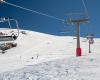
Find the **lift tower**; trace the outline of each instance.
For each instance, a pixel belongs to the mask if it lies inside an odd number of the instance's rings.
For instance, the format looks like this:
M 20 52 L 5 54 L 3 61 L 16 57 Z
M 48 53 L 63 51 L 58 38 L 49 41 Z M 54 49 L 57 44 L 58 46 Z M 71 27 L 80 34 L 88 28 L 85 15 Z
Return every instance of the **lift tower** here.
M 80 46 L 80 24 L 85 23 L 86 23 L 90 20 L 88 19 L 69 19 L 68 22 L 72 24 L 74 24 L 77 26 L 76 30 L 77 34 L 77 45 L 76 52 L 76 56 L 81 56 L 82 54 L 82 50 Z

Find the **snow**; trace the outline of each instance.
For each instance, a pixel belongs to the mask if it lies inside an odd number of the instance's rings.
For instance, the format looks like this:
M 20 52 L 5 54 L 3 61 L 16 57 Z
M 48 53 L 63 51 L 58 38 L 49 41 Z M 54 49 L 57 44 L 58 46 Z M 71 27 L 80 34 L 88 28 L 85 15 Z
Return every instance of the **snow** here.
M 81 37 L 82 56 L 83 57 L 76 57 L 75 53 L 76 47 L 76 39 L 72 39 L 75 37 L 71 36 L 55 36 L 41 33 L 32 31 L 24 30 L 20 30 L 20 35 L 16 41 L 14 41 L 18 43 L 18 46 L 14 48 L 7 50 L 8 51 L 4 54 L 0 54 L 0 80 L 100 80 L 100 63 L 99 65 L 100 59 L 99 49 L 100 47 L 100 39 L 94 39 L 95 43 L 91 45 L 91 49 L 92 53 L 89 54 L 88 51 L 88 41 L 84 38 Z M 24 31 L 28 34 L 22 34 L 21 31 Z

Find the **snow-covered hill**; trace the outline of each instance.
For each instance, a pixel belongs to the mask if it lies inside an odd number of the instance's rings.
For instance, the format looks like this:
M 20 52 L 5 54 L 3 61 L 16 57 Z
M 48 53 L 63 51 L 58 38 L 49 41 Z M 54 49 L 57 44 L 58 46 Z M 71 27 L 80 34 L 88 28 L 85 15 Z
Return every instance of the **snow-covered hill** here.
M 73 38 L 75 37 L 69 36 L 55 36 L 41 33 L 37 32 L 30 31 L 24 30 L 19 30 L 21 31 L 19 32 L 24 31 L 27 33 L 25 34 L 20 33 L 20 35 L 16 41 L 18 44 L 18 46 L 14 48 L 7 50 L 8 51 L 4 54 L 0 54 L 0 80 L 100 80 L 100 71 L 99 73 L 100 67 L 100 63 L 99 65 L 100 57 L 99 51 L 100 47 L 100 39 L 95 39 L 95 43 L 92 45 L 91 46 L 92 52 L 90 55 L 88 52 L 88 42 L 85 38 L 81 38 L 82 55 L 84 56 L 80 57 L 76 57 L 75 51 L 76 49 L 76 39 Z

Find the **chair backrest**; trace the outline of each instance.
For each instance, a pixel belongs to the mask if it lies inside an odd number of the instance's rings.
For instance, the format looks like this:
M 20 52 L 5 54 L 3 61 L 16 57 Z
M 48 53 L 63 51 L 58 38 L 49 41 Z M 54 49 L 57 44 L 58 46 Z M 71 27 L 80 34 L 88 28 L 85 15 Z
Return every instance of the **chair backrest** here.
M 13 41 L 17 39 L 17 36 L 0 36 L 0 41 Z

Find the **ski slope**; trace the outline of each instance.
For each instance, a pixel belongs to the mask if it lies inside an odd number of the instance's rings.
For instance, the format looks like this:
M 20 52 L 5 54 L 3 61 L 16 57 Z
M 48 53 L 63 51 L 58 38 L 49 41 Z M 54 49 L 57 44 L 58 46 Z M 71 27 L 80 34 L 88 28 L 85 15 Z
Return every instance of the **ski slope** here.
M 95 39 L 95 43 L 92 45 L 91 46 L 92 53 L 90 55 L 88 52 L 88 42 L 85 38 L 81 38 L 82 56 L 83 57 L 76 57 L 75 51 L 76 49 L 76 38 L 75 40 L 73 36 L 55 36 L 41 33 L 37 32 L 30 31 L 26 30 L 20 30 L 20 35 L 16 41 L 14 41 L 18 43 L 18 46 L 9 50 L 4 54 L 0 54 L 0 80 L 100 80 L 100 56 L 99 52 L 100 46 L 100 39 Z M 26 35 L 21 33 L 21 31 L 25 31 L 27 33 Z

